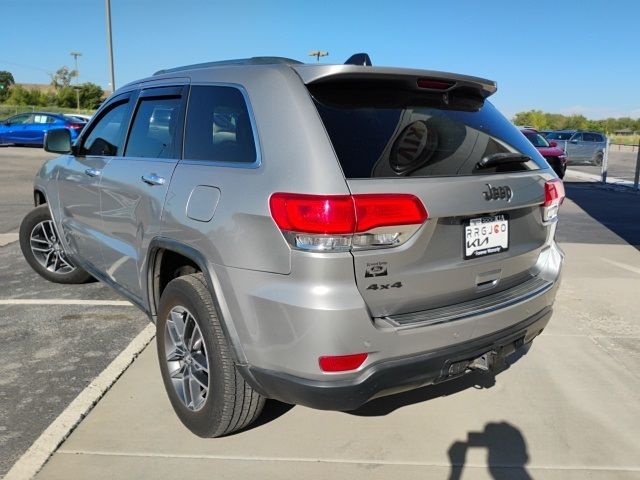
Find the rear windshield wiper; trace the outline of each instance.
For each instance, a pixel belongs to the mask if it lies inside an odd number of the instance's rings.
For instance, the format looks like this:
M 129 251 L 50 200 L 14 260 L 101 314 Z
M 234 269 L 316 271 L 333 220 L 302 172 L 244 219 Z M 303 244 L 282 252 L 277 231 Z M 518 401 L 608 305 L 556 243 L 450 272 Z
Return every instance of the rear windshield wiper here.
M 477 164 L 477 168 L 486 168 L 500 164 L 517 163 L 524 163 L 528 162 L 532 160 L 530 156 L 518 153 L 507 152 L 503 153 L 496 153 L 490 154 L 482 158 Z

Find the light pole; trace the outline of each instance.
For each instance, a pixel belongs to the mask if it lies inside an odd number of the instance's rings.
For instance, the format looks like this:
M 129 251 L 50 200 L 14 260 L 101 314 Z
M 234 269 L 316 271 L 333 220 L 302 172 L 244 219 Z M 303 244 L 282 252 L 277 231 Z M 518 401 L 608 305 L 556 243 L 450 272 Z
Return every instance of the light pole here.
M 107 41 L 109 61 L 110 79 L 110 83 L 112 88 L 112 92 L 116 90 L 115 81 L 114 70 L 113 51 L 112 42 L 111 19 L 111 11 L 110 0 L 105 0 L 106 4 L 106 13 L 107 35 Z
M 319 62 L 320 57 L 324 57 L 329 55 L 329 52 L 325 51 L 315 50 L 309 52 L 309 56 L 316 57 L 318 62 Z
M 79 72 L 78 65 L 78 57 L 83 55 L 82 54 L 81 52 L 73 51 L 75 52 L 70 52 L 70 55 L 74 57 L 75 69 L 74 71 L 75 75 L 75 86 L 77 105 L 77 110 L 79 113 L 80 109 L 80 93 L 78 83 Z

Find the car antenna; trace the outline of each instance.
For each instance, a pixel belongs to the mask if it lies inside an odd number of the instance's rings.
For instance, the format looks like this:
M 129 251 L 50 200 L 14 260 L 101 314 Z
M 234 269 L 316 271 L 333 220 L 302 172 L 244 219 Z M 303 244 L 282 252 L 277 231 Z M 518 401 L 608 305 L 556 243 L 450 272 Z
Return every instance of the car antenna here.
M 372 66 L 371 59 L 367 53 L 355 53 L 345 61 L 345 65 L 353 65 Z

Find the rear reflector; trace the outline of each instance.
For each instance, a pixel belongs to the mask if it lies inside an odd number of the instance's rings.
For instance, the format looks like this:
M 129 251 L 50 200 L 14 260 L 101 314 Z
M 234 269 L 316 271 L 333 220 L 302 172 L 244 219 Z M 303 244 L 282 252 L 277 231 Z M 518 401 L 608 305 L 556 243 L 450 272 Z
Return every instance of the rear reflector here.
M 364 363 L 368 356 L 367 352 L 355 354 L 338 356 L 323 356 L 319 358 L 319 363 L 320 369 L 324 372 L 343 372 L 357 369 Z
M 559 179 L 555 179 L 546 182 L 544 191 L 545 195 L 545 199 L 543 205 L 543 220 L 548 221 L 557 217 L 558 211 L 560 206 L 564 200 L 565 196 L 565 191 L 563 182 Z

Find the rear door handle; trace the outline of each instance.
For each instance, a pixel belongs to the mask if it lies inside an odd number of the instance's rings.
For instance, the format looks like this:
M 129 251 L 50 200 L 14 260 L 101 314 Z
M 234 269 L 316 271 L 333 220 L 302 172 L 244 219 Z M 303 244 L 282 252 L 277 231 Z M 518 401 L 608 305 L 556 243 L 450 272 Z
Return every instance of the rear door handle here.
M 85 170 L 85 174 L 91 177 L 95 177 L 101 175 L 101 170 L 96 169 L 92 168 L 89 168 Z
M 153 173 L 152 174 L 148 174 L 141 177 L 142 181 L 150 185 L 164 185 L 165 181 L 165 178 L 159 176 Z

